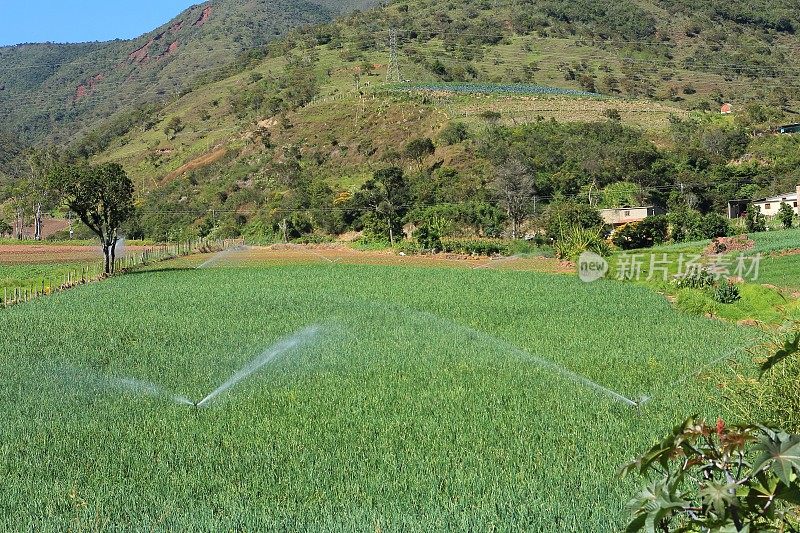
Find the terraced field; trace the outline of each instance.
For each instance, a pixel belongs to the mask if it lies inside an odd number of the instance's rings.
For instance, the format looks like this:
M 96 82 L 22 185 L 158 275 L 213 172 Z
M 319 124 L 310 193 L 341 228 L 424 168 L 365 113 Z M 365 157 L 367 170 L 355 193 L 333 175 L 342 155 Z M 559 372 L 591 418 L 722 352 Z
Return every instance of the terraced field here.
M 45 530 L 87 529 L 210 530 L 300 529 L 410 531 L 465 529 L 619 531 L 626 519 L 622 504 L 635 489 L 635 482 L 617 480 L 615 470 L 687 414 L 726 415 L 713 401 L 713 384 L 700 378 L 705 363 L 730 355 L 749 342 L 749 330 L 678 313 L 663 298 L 640 286 L 603 281 L 586 286 L 573 277 L 513 271 L 320 263 L 252 265 L 242 268 L 177 269 L 127 275 L 3 311 L 0 405 L 5 417 L 0 429 L 0 529 Z M 259 355 L 279 357 L 199 410 L 172 396 L 198 401 Z M 306 331 L 304 343 L 285 343 L 299 331 Z

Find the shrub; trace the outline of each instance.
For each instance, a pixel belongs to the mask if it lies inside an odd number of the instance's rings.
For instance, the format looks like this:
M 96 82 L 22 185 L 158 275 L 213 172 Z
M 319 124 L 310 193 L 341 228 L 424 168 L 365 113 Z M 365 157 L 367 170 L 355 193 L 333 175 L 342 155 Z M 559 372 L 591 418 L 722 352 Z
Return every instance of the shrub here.
M 676 288 L 681 289 L 687 288 L 694 289 L 705 289 L 713 287 L 715 284 L 715 278 L 713 274 L 706 269 L 698 269 L 676 278 L 671 282 Z
M 727 218 L 717 213 L 709 213 L 700 219 L 700 221 L 696 231 L 697 240 L 706 239 L 713 239 L 728 236 L 731 230 L 729 222 Z
M 421 165 L 425 157 L 426 157 L 435 153 L 435 146 L 430 138 L 418 138 L 410 141 L 406 146 L 404 152 L 407 157 L 416 161 Z
M 469 137 L 469 132 L 467 126 L 461 122 L 450 122 L 442 131 L 439 135 L 439 140 L 446 145 L 452 145 L 460 143 L 468 139 Z
M 754 204 L 750 204 L 748 207 L 745 218 L 746 227 L 748 232 L 763 232 L 767 230 L 766 218 L 763 214 L 758 206 Z
M 723 304 L 731 304 L 741 299 L 741 297 L 738 286 L 729 280 L 724 280 L 716 286 L 714 293 L 714 300 Z
M 614 108 L 610 108 L 603 111 L 603 115 L 607 118 L 613 121 L 621 121 L 622 117 L 618 109 Z
M 425 222 L 414 231 L 413 236 L 416 242 L 421 249 L 435 252 L 442 250 L 442 243 L 441 234 L 435 226 L 435 225 Z
M 763 348 L 758 350 L 759 357 L 756 361 L 761 368 L 759 379 L 754 379 L 753 375 L 752 361 L 734 366 L 734 374 L 731 378 L 720 385 L 724 391 L 722 402 L 740 418 L 761 420 L 764 424 L 781 426 L 794 433 L 800 433 L 800 395 L 786 392 L 800 390 L 800 322 L 791 326 L 788 330 L 776 332 Z M 774 354 L 765 361 L 761 356 L 764 352 Z
M 558 201 L 549 205 L 544 213 L 542 223 L 546 231 L 546 236 L 552 240 L 558 239 L 563 233 L 571 231 L 574 228 L 591 229 L 596 230 L 605 224 L 598 210 L 592 206 L 587 204 L 570 201 Z
M 686 206 L 681 207 L 671 210 L 667 216 L 669 222 L 671 239 L 675 242 L 682 242 L 699 239 L 696 235 L 698 226 L 701 224 L 702 216 L 699 212 Z
M 601 230 L 597 229 L 585 228 L 578 226 L 574 226 L 568 230 L 561 233 L 554 245 L 554 250 L 556 255 L 559 259 L 573 261 L 577 259 L 582 253 L 589 251 L 597 254 L 601 256 L 606 256 L 610 255 L 611 251 L 609 244 L 602 238 Z
M 782 202 L 778 212 L 777 217 L 785 229 L 790 229 L 793 225 L 795 215 L 794 210 L 791 205 L 785 202 Z
M 662 215 L 650 216 L 638 223 L 633 223 L 625 225 L 614 233 L 613 242 L 615 245 L 625 250 L 629 250 L 643 248 L 648 248 L 666 241 L 668 237 L 668 222 L 666 216 Z
M 800 458 L 796 455 L 800 444 L 800 436 L 761 426 L 727 426 L 722 419 L 711 425 L 693 416 L 674 428 L 673 433 L 620 471 L 623 475 L 634 472 L 651 480 L 643 491 L 627 503 L 633 518 L 626 531 L 796 531 L 798 524 L 797 505 L 800 500 Z
M 495 239 L 441 239 L 442 252 L 455 253 L 469 255 L 479 255 L 483 256 L 498 255 L 508 255 L 509 248 L 507 242 Z

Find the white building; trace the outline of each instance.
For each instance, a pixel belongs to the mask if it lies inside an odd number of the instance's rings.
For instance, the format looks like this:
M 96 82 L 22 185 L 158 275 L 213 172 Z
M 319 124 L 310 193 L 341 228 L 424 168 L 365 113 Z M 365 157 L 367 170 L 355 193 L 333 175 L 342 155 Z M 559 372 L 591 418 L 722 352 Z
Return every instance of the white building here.
M 664 211 L 653 206 L 641 206 L 639 207 L 626 207 L 600 210 L 601 217 L 607 225 L 618 226 L 634 222 L 639 222 L 648 217 L 663 213 Z
M 777 215 L 782 203 L 786 203 L 794 208 L 795 213 L 800 214 L 800 208 L 798 208 L 798 201 L 800 197 L 800 185 L 798 185 L 796 191 L 792 192 L 756 200 L 753 203 L 758 206 L 764 216 L 773 217 Z

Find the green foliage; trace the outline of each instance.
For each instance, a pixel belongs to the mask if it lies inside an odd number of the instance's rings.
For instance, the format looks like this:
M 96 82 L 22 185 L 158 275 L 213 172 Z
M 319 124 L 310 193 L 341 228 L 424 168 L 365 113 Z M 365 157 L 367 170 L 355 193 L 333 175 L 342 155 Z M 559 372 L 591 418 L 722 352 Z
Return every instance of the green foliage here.
M 695 289 L 705 289 L 713 287 L 716 281 L 714 275 L 708 270 L 704 268 L 695 269 L 680 277 L 675 278 L 671 283 L 677 288 L 682 289 L 686 288 Z
M 468 139 L 470 135 L 467 127 L 463 122 L 451 121 L 445 127 L 439 134 L 439 140 L 446 145 L 453 145 L 458 144 Z
M 795 214 L 794 208 L 789 204 L 785 202 L 782 202 L 778 212 L 777 217 L 785 229 L 791 229 L 793 225 Z
M 668 221 L 666 216 L 662 215 L 648 216 L 640 222 L 627 224 L 614 232 L 612 240 L 613 244 L 624 250 L 647 248 L 666 242 L 668 238 Z
M 422 250 L 436 252 L 442 250 L 442 234 L 440 228 L 435 224 L 426 222 L 415 230 L 413 236 L 416 241 Z
M 724 216 L 717 213 L 708 213 L 700 219 L 697 229 L 691 233 L 691 240 L 713 239 L 730 235 L 731 229 L 729 220 Z
M 435 146 L 430 138 L 416 138 L 418 139 L 413 139 L 407 143 L 404 150 L 404 154 L 409 158 L 416 161 L 420 166 L 426 157 L 435 153 Z
M 716 287 L 714 291 L 714 300 L 719 303 L 724 304 L 731 304 L 740 300 L 741 298 L 740 292 L 738 286 L 730 280 L 722 280 Z
M 457 239 L 447 238 L 441 240 L 441 248 L 443 252 L 477 256 L 508 255 L 509 245 L 508 241 L 496 239 Z
M 755 531 L 794 530 L 800 525 L 800 436 L 761 426 L 726 426 L 722 419 L 712 426 L 695 416 L 674 428 L 672 434 L 621 470 L 622 474 L 635 473 L 653 479 L 642 492 L 627 504 L 633 517 L 626 531 L 687 531 L 702 530 L 725 531 Z
M 113 273 L 116 244 L 118 239 L 118 229 L 134 215 L 133 184 L 120 165 L 113 163 L 94 166 L 86 164 L 56 167 L 50 177 L 51 189 L 57 192 L 64 200 L 67 207 L 79 217 L 81 221 L 99 237 L 105 257 L 105 270 L 107 274 Z
M 565 260 L 575 261 L 582 253 L 589 251 L 602 256 L 607 256 L 611 254 L 611 249 L 608 243 L 604 240 L 600 229 L 585 228 L 577 225 L 564 229 L 562 227 L 562 232 L 556 240 L 553 247 L 556 257 Z
M 786 359 L 790 357 L 797 356 L 800 351 L 800 332 L 795 332 L 793 335 L 789 335 L 785 340 L 783 346 L 779 349 L 762 364 L 760 369 L 763 377 L 763 374 L 769 371 Z
M 556 240 L 566 233 L 569 233 L 573 228 L 577 228 L 596 231 L 603 226 L 604 222 L 598 210 L 590 205 L 567 200 L 563 200 L 554 202 L 547 207 L 543 216 L 542 224 L 546 231 L 547 236 L 552 240 Z
M 667 216 L 670 227 L 670 238 L 675 242 L 690 242 L 728 236 L 731 232 L 730 223 L 726 217 L 717 213 L 709 213 L 705 215 L 684 205 L 674 206 Z
M 625 181 L 620 181 L 608 185 L 603 189 L 599 206 L 602 208 L 610 208 L 629 207 L 637 205 L 640 203 L 638 200 L 641 193 L 641 189 L 637 184 Z
M 768 339 L 763 345 L 752 351 L 755 358 L 755 365 L 752 361 L 733 365 L 733 373 L 720 377 L 720 388 L 723 392 L 722 402 L 732 410 L 741 420 L 758 420 L 766 425 L 782 427 L 793 433 L 800 433 L 800 396 L 791 392 L 800 389 L 800 357 L 798 357 L 798 346 L 800 339 L 800 324 L 795 322 L 768 333 Z
M 164 128 L 164 134 L 171 138 L 173 138 L 185 128 L 185 127 L 180 117 L 174 115 L 167 123 Z
M 747 210 L 745 220 L 746 228 L 748 232 L 763 232 L 767 230 L 766 218 L 763 214 L 758 206 L 754 204 L 750 204 Z

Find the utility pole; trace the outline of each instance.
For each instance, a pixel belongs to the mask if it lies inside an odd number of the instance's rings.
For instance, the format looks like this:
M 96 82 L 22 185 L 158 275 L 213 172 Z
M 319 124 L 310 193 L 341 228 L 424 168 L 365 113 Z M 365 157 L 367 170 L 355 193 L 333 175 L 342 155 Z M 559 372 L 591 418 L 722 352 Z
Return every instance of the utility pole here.
M 398 33 L 396 28 L 392 28 L 390 31 L 390 41 L 389 45 L 390 49 L 390 58 L 387 70 L 387 83 L 400 83 L 401 79 L 399 66 L 398 49 Z

